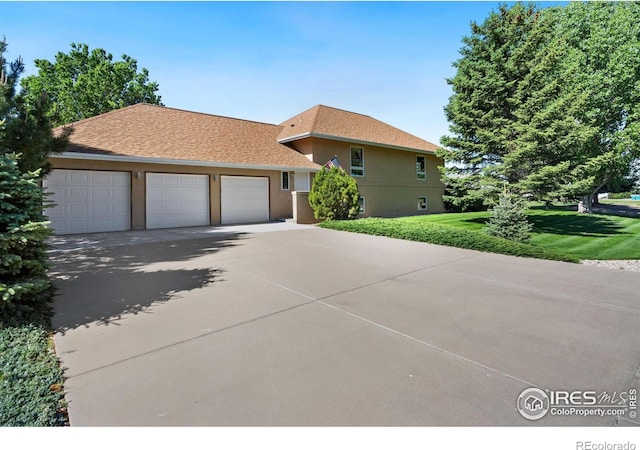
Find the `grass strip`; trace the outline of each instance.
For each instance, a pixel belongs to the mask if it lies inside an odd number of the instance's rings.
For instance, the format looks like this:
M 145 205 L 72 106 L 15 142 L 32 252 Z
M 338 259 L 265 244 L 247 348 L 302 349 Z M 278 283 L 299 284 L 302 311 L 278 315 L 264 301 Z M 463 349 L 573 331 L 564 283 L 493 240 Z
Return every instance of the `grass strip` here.
M 528 244 L 519 243 L 488 235 L 482 232 L 466 230 L 444 225 L 437 225 L 428 223 L 410 222 L 394 219 L 366 218 L 349 221 L 327 221 L 318 225 L 323 228 L 388 237 L 466 249 L 523 257 L 578 263 L 579 259 L 574 256 L 545 249 Z

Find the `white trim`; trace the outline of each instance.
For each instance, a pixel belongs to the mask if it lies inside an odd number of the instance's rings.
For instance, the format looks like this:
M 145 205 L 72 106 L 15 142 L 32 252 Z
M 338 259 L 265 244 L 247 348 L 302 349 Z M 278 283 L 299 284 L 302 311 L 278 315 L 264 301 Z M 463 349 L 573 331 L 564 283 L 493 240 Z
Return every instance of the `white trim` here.
M 325 139 L 352 143 L 361 145 L 374 146 L 388 148 L 397 150 L 415 152 L 427 154 L 435 154 L 436 150 L 426 150 L 420 149 L 377 142 L 350 138 L 319 133 L 308 132 L 305 133 L 278 140 L 279 143 L 286 143 L 309 137 L 313 137 Z
M 361 196 L 360 196 L 358 200 L 358 202 L 359 204 L 361 199 L 362 201 L 362 205 L 361 209 L 359 206 L 359 210 L 358 213 L 361 214 L 365 214 L 366 212 L 366 201 L 365 197 Z
M 50 158 L 65 159 L 78 159 L 104 161 L 141 163 L 154 164 L 182 165 L 193 166 L 210 167 L 231 168 L 261 170 L 309 172 L 312 173 L 318 172 L 321 168 L 316 169 L 312 168 L 288 166 L 279 166 L 252 164 L 230 163 L 207 161 L 187 160 L 163 158 L 114 155 L 72 152 L 64 152 L 59 154 L 49 155 Z

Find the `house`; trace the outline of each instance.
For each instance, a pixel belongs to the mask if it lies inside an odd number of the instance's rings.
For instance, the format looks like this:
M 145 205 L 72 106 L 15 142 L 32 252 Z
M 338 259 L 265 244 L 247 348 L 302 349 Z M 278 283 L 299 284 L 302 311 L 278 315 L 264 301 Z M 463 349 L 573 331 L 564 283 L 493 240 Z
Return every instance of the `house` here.
M 335 155 L 345 170 L 357 180 L 361 194 L 361 211 L 363 216 L 388 216 L 440 212 L 444 210 L 442 199 L 443 189 L 438 168 L 443 163 L 435 154 L 435 145 L 367 116 L 319 105 L 276 125 L 194 112 L 147 104 L 137 104 L 74 123 L 74 132 L 66 151 L 50 157 L 53 169 L 43 183 L 55 205 L 46 211 L 57 234 L 222 224 L 263 222 L 293 217 L 299 222 L 308 221 L 310 214 L 306 193 L 310 190 L 313 175 Z
M 534 412 L 543 409 L 544 405 L 542 400 L 532 395 L 530 395 L 525 401 L 525 405 L 528 410 Z

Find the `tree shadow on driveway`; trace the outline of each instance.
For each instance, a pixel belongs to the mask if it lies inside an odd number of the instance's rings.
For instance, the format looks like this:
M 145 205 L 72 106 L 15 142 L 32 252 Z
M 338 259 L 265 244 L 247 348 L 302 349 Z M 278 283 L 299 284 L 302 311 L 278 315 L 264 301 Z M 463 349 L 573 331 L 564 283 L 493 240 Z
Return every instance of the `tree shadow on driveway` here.
M 52 323 L 55 331 L 63 334 L 69 330 L 95 323 L 102 325 L 117 325 L 119 320 L 130 314 L 150 313 L 152 306 L 180 298 L 180 293 L 206 287 L 212 283 L 223 281 L 221 268 L 208 267 L 206 261 L 199 262 L 195 260 L 238 244 L 238 240 L 243 237 L 243 233 L 229 233 L 205 238 L 115 246 L 104 248 L 94 248 L 83 250 L 55 251 L 50 254 L 50 275 L 56 290 Z

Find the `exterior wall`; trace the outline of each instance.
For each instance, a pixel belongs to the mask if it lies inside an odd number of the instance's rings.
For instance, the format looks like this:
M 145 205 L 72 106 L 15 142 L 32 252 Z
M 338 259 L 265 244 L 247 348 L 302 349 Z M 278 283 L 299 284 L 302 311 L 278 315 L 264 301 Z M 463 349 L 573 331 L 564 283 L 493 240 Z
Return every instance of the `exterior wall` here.
M 365 212 L 362 216 L 400 216 L 445 212 L 443 200 L 444 186 L 441 181 L 438 167 L 443 165 L 443 161 L 432 154 L 399 150 L 369 145 L 353 144 L 345 142 L 314 138 L 308 138 L 295 142 L 295 147 L 305 155 L 312 155 L 314 162 L 323 165 L 335 155 L 344 169 L 350 174 L 350 150 L 352 146 L 363 148 L 364 176 L 356 178 L 361 196 L 365 198 Z M 416 155 L 424 155 L 426 164 L 426 180 L 418 180 L 416 174 Z M 418 196 L 427 196 L 427 211 L 419 211 L 417 207 Z
M 221 168 L 178 165 L 122 162 L 59 158 L 50 158 L 53 169 L 64 169 L 101 170 L 131 172 L 131 209 L 131 230 L 146 229 L 145 215 L 146 211 L 146 198 L 145 173 L 205 174 L 209 176 L 210 218 L 211 225 L 220 224 L 220 175 L 269 177 L 270 220 L 289 218 L 293 216 L 291 190 L 281 190 L 281 171 Z
M 295 223 L 304 224 L 310 224 L 319 222 L 314 218 L 314 212 L 309 203 L 309 192 L 298 192 L 294 191 L 292 194 L 293 200 L 293 219 Z

